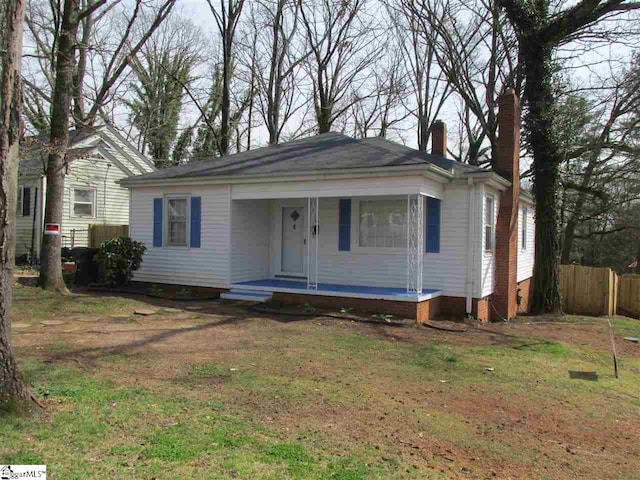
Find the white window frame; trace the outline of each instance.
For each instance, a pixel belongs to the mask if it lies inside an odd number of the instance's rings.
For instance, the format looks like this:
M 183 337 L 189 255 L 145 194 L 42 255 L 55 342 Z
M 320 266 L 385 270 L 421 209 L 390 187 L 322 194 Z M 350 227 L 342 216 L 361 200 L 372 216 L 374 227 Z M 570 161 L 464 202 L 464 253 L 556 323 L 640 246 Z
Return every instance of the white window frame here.
M 352 202 L 356 204 L 356 208 L 352 208 L 352 236 L 351 240 L 352 252 L 379 254 L 406 254 L 407 247 L 406 244 L 401 247 L 382 247 L 360 246 L 360 222 L 361 202 L 382 201 L 402 201 L 405 209 L 404 213 L 406 218 L 407 211 L 406 213 L 407 203 L 406 198 L 392 196 L 388 197 L 363 197 L 359 199 L 353 199 Z M 350 252 L 339 252 L 342 253 L 352 253 Z
M 97 218 L 97 190 L 95 187 L 79 186 L 71 186 L 71 217 L 78 218 Z M 93 202 L 89 203 L 87 202 L 75 202 L 75 194 L 76 190 L 80 190 L 89 191 L 93 194 Z M 75 205 L 76 203 L 85 205 L 90 204 L 92 208 L 91 209 L 91 214 L 87 215 L 75 214 Z
M 163 243 L 166 248 L 177 249 L 189 249 L 191 244 L 190 239 L 191 211 L 191 195 L 187 194 L 172 194 L 170 195 L 165 195 L 164 200 L 163 217 Z M 169 242 L 169 200 L 186 200 L 186 209 L 185 238 L 186 240 L 184 244 L 173 244 Z
M 484 249 L 486 253 L 493 253 L 495 249 L 495 197 L 490 194 L 486 194 L 484 198 L 483 223 L 484 224 L 483 235 Z M 490 212 L 490 219 L 487 218 L 488 212 Z M 489 209 L 489 202 L 491 202 L 491 209 Z M 490 244 L 486 241 L 490 238 Z
M 524 206 L 521 209 L 522 218 L 521 225 L 520 239 L 521 245 L 521 250 L 526 252 L 527 248 L 528 238 L 527 232 L 528 226 L 528 208 Z

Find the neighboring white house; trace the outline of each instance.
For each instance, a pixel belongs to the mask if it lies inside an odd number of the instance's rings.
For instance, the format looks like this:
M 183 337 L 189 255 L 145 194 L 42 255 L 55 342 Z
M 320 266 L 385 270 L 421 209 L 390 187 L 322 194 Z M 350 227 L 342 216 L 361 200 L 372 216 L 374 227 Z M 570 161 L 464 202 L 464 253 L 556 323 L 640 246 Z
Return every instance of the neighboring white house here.
M 497 173 L 446 159 L 446 130 L 441 124 L 434 132 L 435 153 L 421 152 L 381 138 L 355 139 L 332 132 L 283 144 L 191 163 L 120 181 L 131 190 L 130 236 L 148 246 L 140 269 L 135 275 L 136 281 L 210 287 L 225 290 L 224 298 L 255 300 L 291 300 L 361 306 L 390 311 L 423 320 L 440 313 L 469 314 L 488 320 L 494 307 L 502 316 L 514 316 L 516 303 L 524 308 L 533 271 L 534 245 L 534 209 L 531 197 Z M 501 162 L 502 173 L 518 179 L 517 148 L 520 140 L 501 133 L 501 140 L 509 144 Z M 520 110 L 512 95 L 512 109 Z
M 145 157 L 113 128 L 109 126 L 102 126 L 94 129 L 82 131 L 76 130 L 70 132 L 70 148 L 68 154 L 71 159 L 65 179 L 64 212 L 61 228 L 63 246 L 87 246 L 89 224 L 124 225 L 129 224 L 129 191 L 116 182 L 130 176 L 152 172 L 156 170 L 152 162 Z M 46 195 L 46 182 L 45 171 L 47 159 L 47 137 L 28 137 L 21 143 L 16 224 L 16 256 L 31 255 L 39 257 L 44 215 L 44 199 Z

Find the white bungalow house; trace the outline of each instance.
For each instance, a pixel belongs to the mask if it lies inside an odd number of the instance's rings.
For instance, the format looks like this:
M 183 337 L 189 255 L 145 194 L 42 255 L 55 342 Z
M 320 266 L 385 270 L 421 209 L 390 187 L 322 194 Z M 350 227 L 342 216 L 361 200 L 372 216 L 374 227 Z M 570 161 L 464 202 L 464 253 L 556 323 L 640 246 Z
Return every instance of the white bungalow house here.
M 68 154 L 71 160 L 65 180 L 64 215 L 61 226 L 62 246 L 87 246 L 89 224 L 127 225 L 129 221 L 129 190 L 116 183 L 123 178 L 155 171 L 154 165 L 112 127 L 102 126 L 94 129 L 70 131 L 70 148 Z M 21 142 L 16 219 L 16 257 L 29 255 L 39 257 L 44 215 L 44 200 L 46 196 L 46 170 L 48 137 L 27 137 Z
M 420 321 L 442 314 L 473 315 L 486 321 L 494 314 L 512 318 L 520 310 L 526 310 L 534 258 L 534 220 L 532 198 L 519 190 L 519 104 L 514 92 L 509 92 L 501 99 L 499 173 L 465 165 L 446 158 L 446 129 L 443 123 L 436 124 L 430 155 L 381 138 L 355 139 L 334 132 L 215 159 L 199 161 L 119 181 L 131 190 L 130 236 L 149 247 L 135 281 L 210 287 L 222 292 L 224 298 L 263 301 L 273 297 L 274 301 L 346 306 L 413 317 Z

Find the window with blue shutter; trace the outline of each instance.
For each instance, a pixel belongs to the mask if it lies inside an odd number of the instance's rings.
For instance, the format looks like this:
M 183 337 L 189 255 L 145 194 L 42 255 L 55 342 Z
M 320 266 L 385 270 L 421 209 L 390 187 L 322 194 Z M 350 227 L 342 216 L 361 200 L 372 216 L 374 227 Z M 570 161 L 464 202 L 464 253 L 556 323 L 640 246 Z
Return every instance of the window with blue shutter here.
M 351 205 L 352 203 L 351 199 L 339 199 L 339 251 L 350 251 L 351 241 Z
M 200 248 L 201 244 L 201 197 L 191 197 L 191 213 L 190 236 L 190 248 Z
M 427 197 L 426 230 L 426 253 L 439 253 L 440 249 L 440 243 L 441 201 L 435 198 Z
M 162 247 L 163 242 L 162 238 L 163 232 L 163 198 L 154 198 L 153 203 L 153 247 Z

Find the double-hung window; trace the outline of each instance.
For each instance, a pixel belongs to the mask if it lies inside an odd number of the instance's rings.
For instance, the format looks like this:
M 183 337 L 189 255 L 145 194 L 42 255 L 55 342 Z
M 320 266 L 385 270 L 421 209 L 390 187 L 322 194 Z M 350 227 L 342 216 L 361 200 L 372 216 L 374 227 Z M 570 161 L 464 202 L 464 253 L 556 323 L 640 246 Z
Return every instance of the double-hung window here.
M 487 195 L 485 198 L 484 225 L 485 247 L 485 251 L 490 252 L 494 251 L 495 243 L 495 233 L 494 235 L 495 223 L 494 221 L 495 217 L 495 201 L 493 196 Z
M 187 231 L 188 217 L 187 198 L 167 198 L 167 246 L 187 246 Z
M 526 251 L 527 247 L 527 232 L 528 214 L 528 210 L 526 207 L 522 207 L 521 211 L 522 216 L 521 225 L 521 249 Z
M 95 217 L 96 193 L 95 189 L 75 188 L 73 191 L 73 215 L 77 217 Z
M 386 248 L 406 248 L 407 244 L 407 200 L 397 199 L 399 200 L 368 200 L 359 202 L 359 247 Z

